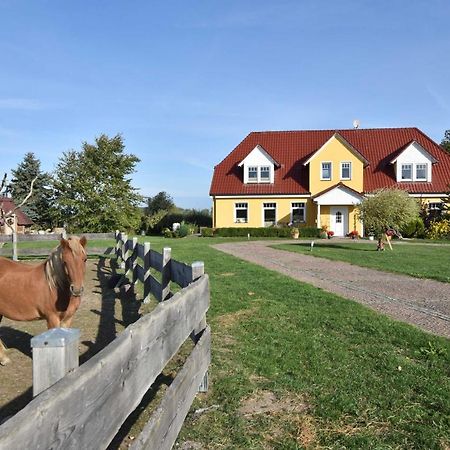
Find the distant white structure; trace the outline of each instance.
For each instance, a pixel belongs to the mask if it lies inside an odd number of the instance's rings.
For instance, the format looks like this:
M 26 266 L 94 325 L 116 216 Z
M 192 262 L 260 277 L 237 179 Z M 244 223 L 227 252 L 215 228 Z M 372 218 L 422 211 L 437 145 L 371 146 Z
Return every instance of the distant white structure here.
M 179 230 L 180 226 L 180 223 L 173 223 L 172 227 L 172 231 L 174 232 L 178 230 Z

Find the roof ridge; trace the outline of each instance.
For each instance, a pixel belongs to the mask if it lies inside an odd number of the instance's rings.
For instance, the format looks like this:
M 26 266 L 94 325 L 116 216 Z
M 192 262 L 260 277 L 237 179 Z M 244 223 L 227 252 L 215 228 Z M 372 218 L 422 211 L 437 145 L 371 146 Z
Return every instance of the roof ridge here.
M 409 126 L 407 127 L 384 127 L 362 128 L 341 128 L 319 129 L 309 129 L 287 130 L 269 130 L 251 131 L 247 136 L 247 137 L 252 134 L 275 133 L 288 133 L 311 132 L 329 132 L 352 131 L 372 131 L 395 130 L 410 130 L 414 129 L 420 131 L 417 127 Z M 422 132 L 421 132 L 424 136 L 428 137 Z

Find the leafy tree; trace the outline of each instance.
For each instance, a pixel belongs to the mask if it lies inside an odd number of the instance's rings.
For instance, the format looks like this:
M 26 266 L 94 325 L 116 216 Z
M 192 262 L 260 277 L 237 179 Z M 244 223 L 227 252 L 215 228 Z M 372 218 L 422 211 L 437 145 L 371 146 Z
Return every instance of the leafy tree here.
M 365 198 L 358 207 L 358 213 L 359 217 L 363 222 L 366 230 L 375 233 L 379 238 L 383 235 L 387 229 L 392 228 L 396 230 L 403 228 L 412 221 L 418 218 L 419 214 L 419 206 L 416 200 L 410 197 L 407 192 L 397 189 L 381 189 L 374 192 L 373 195 Z
M 444 136 L 443 140 L 441 142 L 441 147 L 445 148 L 443 149 L 450 153 L 450 129 L 448 130 L 446 130 Z
M 160 211 L 169 211 L 173 209 L 175 205 L 171 196 L 165 191 L 162 191 L 153 197 L 148 197 L 147 203 L 146 214 L 150 216 L 154 215 Z
M 139 227 L 141 215 L 139 205 L 143 199 L 131 185 L 131 181 L 128 177 L 134 172 L 135 166 L 139 159 L 131 154 L 125 154 L 125 148 L 121 134 L 111 138 L 103 134 L 95 139 L 95 144 L 83 143 L 82 150 L 78 152 L 73 150 L 64 153 L 57 166 L 54 178 L 55 204 L 59 213 L 58 219 L 60 223 L 65 223 L 71 230 L 81 232 L 108 232 L 116 229 L 125 230 L 135 230 Z
M 51 226 L 50 208 L 51 202 L 51 192 L 50 185 L 51 179 L 49 174 L 42 172 L 39 161 L 32 152 L 28 152 L 21 163 L 19 163 L 16 169 L 12 171 L 13 178 L 8 188 L 16 204 L 18 204 L 29 194 L 31 182 L 35 180 L 33 187 L 33 191 L 31 196 L 21 209 L 34 222 L 44 228 Z

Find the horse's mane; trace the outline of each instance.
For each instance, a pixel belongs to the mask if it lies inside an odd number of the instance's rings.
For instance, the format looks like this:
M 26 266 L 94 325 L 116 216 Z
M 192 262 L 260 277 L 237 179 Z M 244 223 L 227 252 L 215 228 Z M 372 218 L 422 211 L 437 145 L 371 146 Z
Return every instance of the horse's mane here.
M 62 258 L 62 247 L 60 243 L 50 254 L 45 263 L 45 271 L 47 282 L 51 290 L 58 288 L 63 288 L 67 286 L 67 275 Z M 76 255 L 80 253 L 86 254 L 85 248 L 80 243 L 78 237 L 73 236 L 68 238 L 67 241 L 71 250 Z

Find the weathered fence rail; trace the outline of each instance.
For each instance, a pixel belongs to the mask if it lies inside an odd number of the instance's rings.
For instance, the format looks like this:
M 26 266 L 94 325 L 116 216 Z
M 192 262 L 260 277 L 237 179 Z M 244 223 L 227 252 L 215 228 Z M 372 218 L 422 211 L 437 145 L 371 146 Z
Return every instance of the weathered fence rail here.
M 148 266 L 141 267 L 131 258 L 131 253 L 147 260 L 149 267 L 168 270 L 157 293 L 162 296 L 170 286 L 170 281 L 181 280 L 183 289 L 160 302 L 153 311 L 125 329 L 114 341 L 80 367 L 40 394 L 16 415 L 0 426 L 0 449 L 21 448 L 101 449 L 107 447 L 125 420 L 136 407 L 165 366 L 190 336 L 196 345 L 180 371 L 167 390 L 163 399 L 140 436 L 133 442 L 133 449 L 171 449 L 174 443 L 199 386 L 206 387 L 206 375 L 210 360 L 211 333 L 204 319 L 209 306 L 209 278 L 203 271 L 203 264 L 184 265 L 166 257 L 171 251 L 160 254 L 150 251 L 149 244 L 139 245 L 132 240 L 132 252 L 128 255 L 129 240 L 117 233 L 117 242 L 125 246 L 125 252 L 117 244 L 116 249 L 133 280 L 148 280 Z

